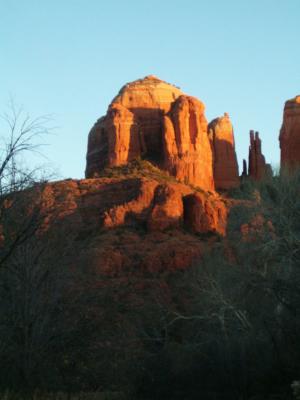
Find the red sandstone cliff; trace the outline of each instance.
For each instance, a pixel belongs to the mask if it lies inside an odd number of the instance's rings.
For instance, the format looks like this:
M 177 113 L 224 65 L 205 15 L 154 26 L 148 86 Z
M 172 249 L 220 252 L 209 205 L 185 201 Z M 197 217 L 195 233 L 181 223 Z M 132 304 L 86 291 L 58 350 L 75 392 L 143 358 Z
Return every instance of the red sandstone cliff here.
M 279 138 L 281 151 L 281 167 L 293 168 L 300 165 L 300 96 L 296 96 L 294 99 L 288 100 L 285 104 L 283 116 L 283 121 L 281 129 Z
M 240 182 L 233 130 L 228 114 L 213 120 L 208 126 L 205 114 L 205 106 L 200 100 L 182 93 L 178 88 L 151 75 L 124 86 L 111 103 L 105 116 L 98 120 L 89 134 L 87 157 L 86 175 L 89 179 L 66 183 L 74 186 L 74 196 L 61 204 L 67 204 L 71 201 L 72 211 L 68 221 L 75 218 L 79 231 L 101 232 L 101 245 L 97 250 L 97 257 L 101 259 L 101 267 L 110 271 L 129 266 L 135 266 L 149 270 L 186 268 L 201 254 L 206 241 L 203 235 L 225 235 L 228 214 L 232 200 L 226 200 L 214 192 L 214 188 L 225 190 L 238 186 Z M 251 131 L 250 136 L 249 161 L 249 175 L 256 180 L 262 178 L 270 169 L 261 151 L 261 141 L 258 134 Z M 140 158 L 149 159 L 153 163 L 149 171 L 130 172 L 132 166 L 145 161 L 133 161 Z M 96 263 L 90 252 L 86 251 L 89 262 Z M 118 176 L 113 178 L 104 177 L 108 171 Z M 243 175 L 247 175 L 245 162 Z M 50 190 L 58 191 L 54 184 Z
M 240 183 L 237 159 L 235 150 L 235 146 L 233 128 L 228 114 L 226 112 L 223 117 L 214 119 L 208 126 L 208 130 L 213 154 L 213 165 L 214 181 L 216 189 L 227 189 L 239 186 Z
M 121 165 L 132 160 L 135 156 L 145 154 L 160 161 L 162 157 L 162 115 L 170 110 L 172 102 L 182 94 L 180 90 L 174 86 L 162 81 L 154 76 L 147 76 L 145 78 L 126 84 L 120 91 L 109 106 L 107 114 L 98 121 L 89 133 L 86 172 L 86 177 L 93 177 L 105 166 Z M 124 138 L 118 137 L 120 133 Z
M 164 162 L 163 167 L 180 181 L 187 182 L 207 190 L 214 190 L 212 159 L 212 154 L 207 133 L 207 122 L 204 113 L 204 105 L 198 99 L 188 96 L 181 95 L 174 103 L 170 112 L 164 116 L 163 133 Z

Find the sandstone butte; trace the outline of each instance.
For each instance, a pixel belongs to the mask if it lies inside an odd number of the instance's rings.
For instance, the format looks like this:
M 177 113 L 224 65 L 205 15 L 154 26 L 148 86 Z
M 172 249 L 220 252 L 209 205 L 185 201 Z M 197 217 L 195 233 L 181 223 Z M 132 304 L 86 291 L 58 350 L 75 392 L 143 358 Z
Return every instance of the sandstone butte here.
M 98 120 L 89 134 L 86 173 L 87 179 L 56 182 L 50 183 L 40 188 L 41 207 L 44 220 L 40 231 L 59 228 L 60 232 L 66 232 L 66 241 L 75 237 L 76 246 L 70 245 L 74 253 L 71 261 L 75 266 L 79 263 L 106 274 L 116 274 L 121 270 L 158 272 L 185 269 L 203 254 L 204 249 L 226 234 L 228 216 L 232 207 L 242 205 L 252 207 L 252 201 L 230 199 L 226 193 L 220 195 L 214 189 L 226 190 L 239 185 L 238 167 L 236 158 L 233 129 L 228 115 L 217 118 L 207 125 L 203 103 L 195 98 L 184 94 L 177 88 L 151 75 L 143 79 L 125 85 L 111 103 L 105 116 Z M 293 166 L 300 162 L 300 96 L 286 103 L 280 138 L 283 164 Z M 243 174 L 259 180 L 271 170 L 261 151 L 261 141 L 257 132 L 250 131 L 249 172 L 244 162 Z M 239 228 L 243 240 L 256 240 L 264 225 L 274 234 L 272 223 L 259 214 Z
M 95 177 L 103 168 L 123 165 L 139 157 L 147 158 L 182 182 L 188 183 L 206 190 L 223 189 L 237 186 L 239 181 L 232 126 L 227 115 L 212 122 L 211 127 L 211 138 L 209 136 L 204 104 L 197 98 L 185 95 L 180 89 L 151 75 L 144 78 L 125 85 L 111 103 L 105 116 L 99 119 L 89 133 L 86 172 L 86 178 Z
M 281 152 L 281 167 L 284 168 L 292 169 L 300 166 L 300 97 L 299 95 L 294 98 L 290 100 L 286 101 L 284 108 L 283 121 L 279 137 Z
M 68 191 L 69 197 L 61 203 L 63 220 L 68 208 L 72 210 L 68 220 L 75 220 L 82 231 L 89 230 L 101 232 L 101 246 L 91 252 L 85 251 L 91 263 L 95 263 L 93 254 L 106 271 L 116 270 L 137 264 L 140 269 L 153 270 L 185 268 L 201 255 L 207 242 L 207 235 L 214 237 L 226 234 L 227 218 L 230 208 L 234 202 L 216 193 L 215 189 L 225 190 L 239 186 L 239 179 L 233 129 L 228 114 L 207 123 L 204 104 L 196 98 L 186 95 L 178 88 L 151 75 L 125 85 L 109 106 L 106 114 L 97 121 L 89 133 L 86 170 L 86 180 L 65 182 L 70 191 L 55 183 L 47 189 L 50 202 L 55 203 Z M 149 160 L 146 173 L 131 175 L 132 164 L 142 163 L 141 159 Z M 256 158 L 262 163 L 261 146 L 256 146 Z M 117 177 L 108 178 L 109 171 L 116 171 Z
M 71 245 L 73 253 L 71 263 L 89 266 L 102 273 L 114 274 L 121 270 L 169 271 L 186 268 L 202 255 L 206 246 L 226 235 L 227 221 L 230 210 L 239 202 L 217 193 L 214 188 L 224 190 L 238 186 L 239 180 L 232 124 L 227 114 L 207 124 L 204 112 L 205 106 L 200 100 L 182 93 L 178 88 L 152 76 L 125 85 L 111 103 L 105 116 L 99 119 L 89 133 L 86 172 L 86 179 L 55 182 L 42 185 L 37 196 L 43 217 L 40 233 L 58 228 L 60 232 L 65 232 L 64 241 L 75 240 Z M 251 138 L 249 162 L 249 174 L 258 180 L 267 166 L 262 154 L 259 136 L 252 133 Z M 296 118 L 292 119 L 294 125 L 289 124 L 285 115 L 282 144 L 288 144 L 287 129 L 294 134 L 297 130 Z M 257 223 L 250 223 L 241 228 L 242 234 L 256 230 Z M 5 235 L 0 239 L 5 243 Z

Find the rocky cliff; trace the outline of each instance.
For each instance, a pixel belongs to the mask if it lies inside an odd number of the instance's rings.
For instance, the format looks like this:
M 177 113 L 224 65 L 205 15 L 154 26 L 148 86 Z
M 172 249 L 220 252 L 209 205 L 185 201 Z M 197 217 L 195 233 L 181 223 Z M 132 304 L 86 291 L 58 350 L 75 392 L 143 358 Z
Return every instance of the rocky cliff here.
M 293 168 L 300 165 L 300 96 L 296 96 L 296 97 L 286 102 L 284 107 L 283 120 L 282 126 L 280 132 L 279 138 L 281 151 L 281 167 Z
M 145 157 L 174 176 L 180 181 L 189 183 L 207 190 L 214 190 L 212 154 L 207 133 L 207 123 L 204 112 L 204 104 L 197 99 L 183 94 L 178 88 L 163 81 L 153 76 L 148 76 L 124 86 L 113 100 L 108 109 L 107 114 L 96 122 L 89 135 L 87 156 L 86 177 L 94 177 L 106 166 L 116 166 L 125 164 L 139 157 Z
M 163 139 L 164 161 L 163 168 L 180 181 L 189 183 L 207 190 L 214 190 L 214 184 L 213 176 L 212 153 L 207 133 L 207 122 L 204 113 L 204 104 L 197 99 L 189 96 L 181 95 L 173 104 L 170 112 L 164 116 L 163 123 Z
M 173 102 L 183 93 L 177 88 L 153 76 L 147 76 L 145 78 L 126 84 L 112 101 L 105 116 L 98 120 L 90 132 L 88 142 L 86 176 L 91 177 L 95 176 L 103 166 L 112 166 L 121 165 L 130 161 L 138 155 L 142 155 L 146 154 L 151 158 L 161 161 L 163 156 L 162 147 L 162 131 L 163 115 L 169 111 Z

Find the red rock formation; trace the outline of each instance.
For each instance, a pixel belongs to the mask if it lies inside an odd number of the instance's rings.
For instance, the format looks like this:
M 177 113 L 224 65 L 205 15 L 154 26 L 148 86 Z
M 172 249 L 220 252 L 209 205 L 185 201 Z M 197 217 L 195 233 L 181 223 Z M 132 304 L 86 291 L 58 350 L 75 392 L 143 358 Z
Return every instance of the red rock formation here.
M 184 182 L 188 182 L 196 186 L 199 186 L 206 190 L 213 190 L 214 186 L 212 166 L 212 154 L 207 133 L 207 122 L 204 113 L 204 105 L 198 99 L 188 96 L 181 95 L 174 103 L 172 109 L 169 114 L 164 116 L 163 144 L 164 152 L 164 168 L 167 170 L 179 180 Z
M 67 232 L 66 244 L 74 249 L 73 264 L 80 263 L 93 266 L 103 272 L 113 273 L 122 268 L 141 268 L 153 271 L 165 269 L 169 270 L 189 267 L 196 257 L 201 256 L 205 243 L 202 238 L 194 235 L 194 233 L 217 233 L 224 234 L 226 219 L 224 204 L 218 195 L 194 192 L 191 187 L 180 183 L 164 182 L 152 178 L 127 176 L 118 178 L 105 178 L 78 180 L 69 180 L 47 184 L 41 188 L 41 208 L 44 218 L 41 233 L 51 229 Z M 75 238 L 76 243 L 70 244 L 70 238 Z
M 240 175 L 244 178 L 248 176 L 247 166 L 247 162 L 244 158 L 243 161 L 242 175 Z
M 198 192 L 189 195 L 184 198 L 184 220 L 187 227 L 194 233 L 217 233 L 222 235 L 226 234 L 227 211 L 225 204 L 222 199 L 216 196 L 207 196 L 207 194 Z
M 162 115 L 170 110 L 172 102 L 183 93 L 179 89 L 153 76 L 148 76 L 142 79 L 126 84 L 119 93 L 113 100 L 109 108 L 106 116 L 101 118 L 94 126 L 90 132 L 88 142 L 86 173 L 86 177 L 94 177 L 104 166 L 121 165 L 131 160 L 134 156 L 146 154 L 151 158 L 157 159 L 159 161 L 162 155 Z
M 296 96 L 294 99 L 288 100 L 285 104 L 283 117 L 283 121 L 281 129 L 279 138 L 281 151 L 281 167 L 294 168 L 300 165 L 300 96 Z
M 109 108 L 106 118 L 106 126 L 108 142 L 108 162 L 109 166 L 116 166 L 125 164 L 139 156 L 141 153 L 141 145 L 139 139 L 139 133 L 137 125 L 135 122 L 135 118 L 133 113 L 123 106 L 117 103 L 113 103 Z
M 204 114 L 204 106 L 201 102 L 194 98 L 186 96 L 177 88 L 152 76 L 148 76 L 143 79 L 125 85 L 113 100 L 105 117 L 99 120 L 92 129 L 89 135 L 87 158 L 86 177 L 94 177 L 105 166 L 113 166 L 125 164 L 138 156 L 146 156 L 165 169 L 179 180 L 187 182 L 211 191 L 214 187 L 212 172 L 212 156 L 207 135 L 207 124 Z
M 109 228 L 117 227 L 118 226 L 131 225 L 138 221 L 146 221 L 150 213 L 153 206 L 153 202 L 156 188 L 158 186 L 158 182 L 145 179 L 140 180 L 135 180 L 137 188 L 136 195 L 131 201 L 130 196 L 126 203 L 121 204 L 117 203 L 116 205 L 112 204 L 113 205 L 109 209 L 104 211 L 103 216 L 103 226 Z
M 149 231 L 163 231 L 167 229 L 174 228 L 179 228 L 182 226 L 183 218 L 183 209 L 182 190 L 178 190 L 176 185 L 165 184 L 158 186 L 154 200 L 154 206 L 149 217 L 147 222 L 147 226 Z
M 144 117 L 144 111 L 149 109 L 156 110 L 161 110 L 165 112 L 169 112 L 172 102 L 184 93 L 177 87 L 161 80 L 152 74 L 143 78 L 129 83 L 122 87 L 118 95 L 111 102 L 120 104 L 132 111 L 136 112 L 138 116 Z
M 108 136 L 106 128 L 106 121 L 105 117 L 101 117 L 94 125 L 89 133 L 88 139 L 87 158 L 86 169 L 85 173 L 86 177 L 91 177 L 96 176 L 98 172 L 104 168 L 108 163 Z
M 240 183 L 238 169 L 237 156 L 236 158 L 233 128 L 227 113 L 222 117 L 214 119 L 208 126 L 209 136 L 213 153 L 213 164 L 214 180 L 216 189 L 227 189 L 239 186 Z
M 252 130 L 250 132 L 249 162 L 248 167 L 248 175 L 257 181 L 267 175 L 272 174 L 272 170 L 270 164 L 267 164 L 261 150 L 261 140 L 259 137 L 259 133 Z

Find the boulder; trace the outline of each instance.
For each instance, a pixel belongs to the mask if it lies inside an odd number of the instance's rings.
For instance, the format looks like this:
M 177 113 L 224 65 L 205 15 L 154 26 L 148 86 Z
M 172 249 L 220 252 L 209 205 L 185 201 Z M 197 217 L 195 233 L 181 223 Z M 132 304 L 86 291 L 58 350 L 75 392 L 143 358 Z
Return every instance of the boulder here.
M 184 197 L 184 221 L 187 228 L 194 233 L 203 234 L 211 233 L 214 234 L 219 234 L 223 236 L 226 234 L 227 210 L 225 203 L 218 196 L 214 195 L 209 196 L 205 193 L 197 192 Z
M 183 218 L 183 207 L 182 192 L 176 188 L 176 185 L 163 184 L 157 187 L 154 199 L 154 203 L 153 208 L 147 222 L 148 231 L 163 231 L 167 229 L 178 228 L 182 226 Z

